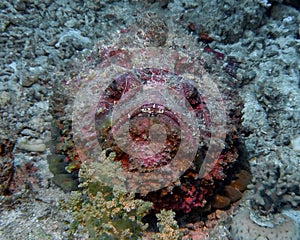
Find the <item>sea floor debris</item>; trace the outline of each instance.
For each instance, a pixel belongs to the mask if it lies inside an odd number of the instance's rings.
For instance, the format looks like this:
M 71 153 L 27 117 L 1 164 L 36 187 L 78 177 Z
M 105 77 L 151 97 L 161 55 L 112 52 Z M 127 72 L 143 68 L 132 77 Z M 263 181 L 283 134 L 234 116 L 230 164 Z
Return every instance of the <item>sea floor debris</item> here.
M 199 221 L 195 221 L 180 229 L 184 234 L 183 239 L 231 239 L 231 220 L 234 212 L 256 206 L 260 209 L 260 199 L 271 205 L 268 193 L 276 192 L 284 181 L 298 183 L 288 166 L 299 168 L 300 157 L 296 142 L 299 137 L 299 29 L 300 23 L 298 6 L 295 1 L 243 1 L 237 6 L 234 1 L 228 1 L 224 4 L 217 1 L 205 2 L 179 0 L 171 1 L 146 1 L 142 3 L 127 1 L 80 2 L 50 1 L 46 0 L 40 3 L 32 0 L 24 1 L 11 1 L 5 0 L 0 3 L 1 32 L 0 43 L 1 47 L 0 58 L 0 102 L 1 108 L 0 139 L 8 139 L 12 144 L 11 156 L 1 152 L 1 170 L 1 188 L 2 194 L 0 200 L 0 235 L 2 239 L 67 239 L 70 223 L 74 220 L 68 213 L 61 210 L 58 201 L 67 199 L 69 195 L 55 186 L 53 182 L 59 183 L 66 176 L 70 177 L 63 185 L 66 192 L 76 188 L 76 176 L 65 172 L 65 166 L 69 172 L 77 172 L 79 161 L 70 166 L 63 155 L 53 155 L 47 144 L 51 137 L 52 120 L 48 110 L 53 108 L 49 102 L 53 94 L 53 85 L 55 81 L 77 75 L 83 61 L 82 56 L 87 56 L 93 45 L 119 29 L 124 32 L 128 29 L 126 25 L 147 8 L 170 19 L 186 30 L 174 33 L 174 45 L 179 44 L 186 35 L 192 35 L 202 44 L 206 44 L 204 53 L 206 61 L 205 70 L 209 72 L 227 72 L 241 96 L 243 104 L 242 132 L 247 152 L 246 159 L 250 161 L 250 170 L 254 178 L 254 188 L 246 191 L 246 195 L 260 196 L 250 202 L 245 195 L 239 203 L 233 203 L 229 209 L 215 211 Z M 299 216 L 298 189 L 289 183 L 276 206 L 277 212 L 289 213 L 294 216 Z M 268 179 L 261 178 L 269 163 L 274 163 L 281 175 L 270 176 L 269 180 L 275 177 L 279 184 L 272 185 L 271 191 L 264 193 L 257 191 L 255 181 L 262 179 L 264 189 L 269 188 Z M 138 38 L 146 38 L 148 44 L 160 45 L 166 43 L 166 34 L 160 34 L 160 39 L 145 31 L 139 33 Z M 58 146 L 58 150 L 71 153 L 70 141 L 67 139 Z M 225 193 L 231 195 L 232 187 L 240 184 L 231 179 Z M 79 231 L 72 236 L 76 239 L 88 239 L 87 234 Z M 51 170 L 63 175 L 54 178 L 48 167 L 47 158 L 51 165 Z M 185 225 L 187 218 L 176 219 L 180 226 Z M 223 193 L 217 198 L 226 203 L 228 197 Z M 157 31 L 163 33 L 166 26 L 161 23 Z M 142 26 L 148 23 L 146 19 L 138 23 Z M 293 221 L 299 224 L 299 217 L 294 217 Z M 60 109 L 63 114 L 64 101 Z M 192 215 L 188 215 L 189 220 L 194 219 Z M 58 129 L 63 126 L 56 122 Z M 14 175 L 10 170 L 13 165 Z

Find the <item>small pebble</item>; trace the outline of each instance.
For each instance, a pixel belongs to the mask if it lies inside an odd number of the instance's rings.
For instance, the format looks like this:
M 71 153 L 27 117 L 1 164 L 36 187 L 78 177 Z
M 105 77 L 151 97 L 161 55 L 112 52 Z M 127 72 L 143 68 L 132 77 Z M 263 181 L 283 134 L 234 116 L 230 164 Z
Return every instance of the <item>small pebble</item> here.
M 217 194 L 212 202 L 212 207 L 218 209 L 222 209 L 227 207 L 230 206 L 230 202 L 231 202 L 229 198 L 224 196 L 222 196 L 218 194 Z
M 33 152 L 44 152 L 46 149 L 46 145 L 44 144 L 26 144 L 25 143 L 18 145 L 18 148 L 26 151 Z
M 292 140 L 291 139 L 292 146 L 295 151 L 300 152 L 300 136 L 297 137 Z
M 18 140 L 17 147 L 17 148 L 23 150 L 31 152 L 44 152 L 46 150 L 46 146 L 43 142 L 43 141 L 39 139 L 35 140 L 28 141 L 26 138 L 21 138 Z

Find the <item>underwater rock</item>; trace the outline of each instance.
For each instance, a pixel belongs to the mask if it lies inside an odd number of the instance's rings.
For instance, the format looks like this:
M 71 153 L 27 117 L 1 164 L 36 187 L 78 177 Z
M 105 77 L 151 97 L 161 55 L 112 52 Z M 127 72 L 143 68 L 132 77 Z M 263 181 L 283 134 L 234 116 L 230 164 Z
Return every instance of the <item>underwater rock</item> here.
M 65 167 L 68 165 L 65 161 L 66 156 L 64 155 L 52 154 L 47 157 L 47 159 L 49 166 L 49 170 L 55 175 L 59 174 L 63 174 L 66 173 Z
M 77 178 L 69 174 L 57 174 L 59 175 L 55 175 L 52 180 L 56 185 L 62 188 L 65 192 L 68 192 L 79 189 L 78 188 L 78 186 L 79 182 Z
M 251 181 L 252 177 L 250 173 L 244 170 L 243 170 L 237 174 L 236 175 L 237 179 L 231 181 L 230 186 L 237 190 L 238 190 L 242 192 L 246 190 L 247 188 L 247 187 Z
M 232 201 L 230 202 L 235 202 L 242 198 L 242 193 L 238 190 L 229 185 L 227 186 L 225 186 L 225 193 L 227 197 Z M 250 181 L 249 182 L 250 184 Z
M 231 202 L 229 198 L 224 196 L 222 196 L 218 194 L 217 194 L 212 202 L 212 207 L 218 209 L 222 209 L 227 207 L 230 206 L 230 202 Z

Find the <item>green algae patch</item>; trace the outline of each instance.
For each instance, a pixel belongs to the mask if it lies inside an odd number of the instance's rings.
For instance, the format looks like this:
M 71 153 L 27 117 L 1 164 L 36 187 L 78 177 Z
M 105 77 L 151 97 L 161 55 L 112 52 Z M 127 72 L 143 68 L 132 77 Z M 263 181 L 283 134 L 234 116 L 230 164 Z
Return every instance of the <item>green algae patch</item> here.
M 90 239 L 141 239 L 143 232 L 149 225 L 142 223 L 142 218 L 151 210 L 152 203 L 138 199 L 134 199 L 134 195 L 130 194 L 108 187 L 102 182 L 91 179 L 86 170 L 83 164 L 80 171 L 80 177 L 85 180 L 79 187 L 83 190 L 72 192 L 68 201 L 62 203 L 62 207 L 72 212 L 74 219 L 69 232 L 71 238 L 80 228 L 84 232 L 88 233 Z

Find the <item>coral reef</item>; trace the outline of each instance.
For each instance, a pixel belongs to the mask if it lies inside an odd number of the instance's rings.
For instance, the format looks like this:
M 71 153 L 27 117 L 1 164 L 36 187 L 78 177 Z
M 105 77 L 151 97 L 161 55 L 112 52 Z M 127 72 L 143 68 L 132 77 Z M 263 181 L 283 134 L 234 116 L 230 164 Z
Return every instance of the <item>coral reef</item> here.
M 51 154 L 45 146 L 50 137 L 51 116 L 47 111 L 55 83 L 62 91 L 72 89 L 63 80 L 85 78 L 75 77 L 77 73 L 85 74 L 101 64 L 99 54 L 104 46 L 111 46 L 111 50 L 133 45 L 137 42 L 146 47 L 161 47 L 200 55 L 204 69 L 230 86 L 226 96 L 236 87 L 245 102 L 243 129 L 248 155 L 245 159 L 256 157 L 258 161 L 252 160 L 251 170 L 255 174 L 254 183 L 249 194 L 258 197 L 251 200 L 251 210 L 254 221 L 250 220 L 249 225 L 259 226 L 264 218 L 271 220 L 264 222 L 272 223 L 272 216 L 284 213 L 286 209 L 299 217 L 297 202 L 297 188 L 293 187 L 299 180 L 288 167 L 299 168 L 299 86 L 299 31 L 300 21 L 298 0 L 254 0 L 242 1 L 230 0 L 226 1 L 170 0 L 125 1 L 105 0 L 68 1 L 62 0 L 3 0 L 0 4 L 1 51 L 0 56 L 0 102 L 1 108 L 0 135 L 1 142 L 0 171 L 0 211 L 0 239 L 67 239 L 66 230 L 72 215 L 62 211 L 57 204 L 58 200 L 69 197 L 51 183 L 57 184 L 67 192 L 78 188 L 78 172 L 81 164 L 72 139 L 71 120 L 67 118 L 72 114 L 70 104 L 72 96 L 54 90 L 57 100 L 53 115 Z M 231 239 L 226 231 L 227 225 L 222 223 L 221 212 L 226 215 L 232 213 L 228 208 L 236 205 L 228 203 L 240 198 L 243 187 L 243 172 L 236 174 L 232 172 L 238 165 L 236 161 L 226 175 L 226 179 L 214 182 L 215 190 L 214 195 L 208 198 L 207 210 L 213 213 L 203 213 L 204 209 L 193 208 L 189 213 L 175 214 L 181 228 L 189 221 L 185 234 L 194 233 L 185 239 Z M 189 29 L 189 33 L 183 31 L 170 31 L 170 26 L 148 12 L 135 22 L 127 22 L 149 9 L 162 15 L 174 25 Z M 138 111 L 149 111 L 150 115 L 160 114 L 156 107 L 146 105 Z M 110 43 L 98 43 L 99 49 L 89 53 L 91 47 L 103 38 L 111 39 Z M 128 32 L 129 37 L 121 39 L 110 33 L 117 29 L 124 33 Z M 158 68 L 167 61 L 168 57 L 158 59 L 160 66 L 151 64 L 145 67 Z M 107 160 L 106 164 L 119 173 L 123 166 L 110 164 Z M 153 128 L 146 137 L 158 137 L 154 133 L 160 128 Z M 70 238 L 88 239 L 87 235 L 76 234 Z M 158 170 L 162 165 L 151 169 L 149 164 L 144 173 Z M 262 174 L 269 174 L 266 168 L 274 169 L 275 174 L 268 177 Z M 215 222 L 221 223 L 215 230 L 215 234 L 210 234 Z M 191 43 L 190 33 L 199 44 Z M 191 219 L 192 213 L 198 216 L 198 220 Z M 224 74 L 231 75 L 227 82 L 224 78 Z M 48 170 L 47 157 L 51 170 L 55 176 Z M 108 148 L 104 156 L 111 155 Z M 105 176 L 113 181 L 115 176 Z M 266 229 L 276 232 L 276 227 Z M 224 207 L 224 211 L 212 210 Z M 278 186 L 283 187 L 283 195 Z M 223 84 L 222 91 L 228 87 Z M 118 46 L 117 40 L 123 40 Z M 172 112 L 169 119 L 174 119 Z M 273 162 L 270 167 L 266 162 Z M 287 179 L 283 177 L 287 171 Z M 262 206 L 263 201 L 268 207 Z
M 275 239 L 273 238 L 298 240 L 300 236 L 299 233 L 300 226 L 298 222 L 284 214 L 282 210 L 293 208 L 297 209 L 300 205 L 300 186 L 299 188 L 300 177 L 298 172 L 294 170 L 299 168 L 299 159 L 296 152 L 293 154 L 287 154 L 287 149 L 283 147 L 277 152 L 271 152 L 266 155 L 254 158 L 250 161 L 253 177 L 252 184 L 248 185 L 249 191 L 244 199 L 246 204 L 238 210 L 232 221 L 231 228 L 231 232 L 233 239 Z
M 152 203 L 141 200 L 134 199 L 134 195 L 119 191 L 106 186 L 103 182 L 92 179 L 93 174 L 93 170 L 85 168 L 87 167 L 82 164 L 80 172 L 80 177 L 84 180 L 80 187 L 82 187 L 82 191 L 78 191 L 72 192 L 70 199 L 66 202 L 62 203 L 63 207 L 71 211 L 74 215 L 75 219 L 70 230 L 71 237 L 77 230 L 79 226 L 84 226 L 84 231 L 88 231 L 89 238 L 94 239 L 138 239 L 142 236 L 142 232 L 148 227 L 141 220 L 145 214 L 147 214 L 151 208 Z
M 179 231 L 179 227 L 176 220 L 174 220 L 175 214 L 173 211 L 169 210 L 170 211 L 162 210 L 161 211 L 161 212 L 157 214 L 156 215 L 158 219 L 158 225 L 160 233 L 157 233 L 153 235 L 153 238 L 158 240 L 171 239 L 177 240 L 182 238 L 181 237 L 182 233 Z
M 283 206 L 288 205 L 294 207 L 299 206 L 300 202 L 300 188 L 299 184 L 300 180 L 300 176 L 295 169 L 297 169 L 298 163 L 291 161 L 289 166 L 285 166 L 281 167 L 280 165 L 270 161 L 266 161 L 265 163 L 261 163 L 262 158 L 255 159 L 256 165 L 255 169 L 261 169 L 260 171 L 256 171 L 253 176 L 253 180 L 251 185 L 249 185 L 249 189 L 252 189 L 254 193 L 250 196 L 251 204 L 252 208 L 258 210 L 262 214 L 266 215 L 272 212 L 278 212 Z M 262 164 L 264 168 L 260 167 Z

